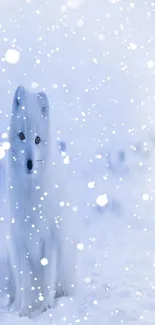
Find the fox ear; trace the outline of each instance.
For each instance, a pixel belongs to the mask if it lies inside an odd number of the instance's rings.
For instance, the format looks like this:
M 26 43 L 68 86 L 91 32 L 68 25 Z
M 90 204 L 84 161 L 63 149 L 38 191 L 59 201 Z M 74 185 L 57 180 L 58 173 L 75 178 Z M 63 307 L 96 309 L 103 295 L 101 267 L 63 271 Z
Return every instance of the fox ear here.
M 25 90 L 23 86 L 18 86 L 18 88 L 16 89 L 13 102 L 13 106 L 14 110 L 16 109 L 21 105 L 22 105 L 24 97 L 25 97 Z
M 38 93 L 37 96 L 38 101 L 39 105 L 40 109 L 41 107 L 41 112 L 44 118 L 47 118 L 49 109 L 49 102 L 46 94 L 44 94 L 46 93 L 42 91 Z

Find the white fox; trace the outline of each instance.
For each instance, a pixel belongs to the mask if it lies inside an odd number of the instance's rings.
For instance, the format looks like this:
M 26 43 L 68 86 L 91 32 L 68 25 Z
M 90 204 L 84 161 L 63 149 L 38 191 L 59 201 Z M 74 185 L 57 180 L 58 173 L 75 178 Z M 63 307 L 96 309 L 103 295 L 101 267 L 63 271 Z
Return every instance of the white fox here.
M 52 197 L 51 180 L 49 172 L 52 166 L 50 156 L 51 142 L 49 116 L 49 105 L 47 96 L 44 92 L 36 93 L 30 93 L 24 87 L 19 86 L 16 91 L 14 97 L 9 139 L 11 146 L 8 155 L 8 161 L 9 197 L 10 209 L 9 216 L 8 261 L 10 273 L 8 289 L 9 291 L 9 304 L 22 315 L 30 316 L 36 309 L 42 311 L 54 306 L 54 298 L 64 290 L 64 294 L 71 294 L 72 282 L 70 283 L 72 275 L 67 273 L 69 269 L 64 267 L 67 257 L 62 256 L 60 236 L 57 217 L 60 218 L 59 214 L 53 207 L 52 201 L 57 199 Z M 65 280 L 65 274 L 68 274 Z M 72 274 L 74 273 L 72 267 Z

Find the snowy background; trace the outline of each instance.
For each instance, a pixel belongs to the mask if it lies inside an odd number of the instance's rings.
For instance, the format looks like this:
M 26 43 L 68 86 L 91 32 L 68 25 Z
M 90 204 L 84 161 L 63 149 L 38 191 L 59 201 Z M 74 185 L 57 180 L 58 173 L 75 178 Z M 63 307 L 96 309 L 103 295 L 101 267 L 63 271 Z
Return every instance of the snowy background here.
M 0 322 L 6 325 L 19 324 L 56 325 L 67 324 L 112 325 L 123 324 L 127 325 L 154 324 L 155 320 L 155 121 L 155 1 L 135 0 L 20 0 L 5 0 L 0 3 L 0 92 L 1 99 L 0 112 L 0 158 L 4 156 L 5 141 L 3 133 L 7 131 L 12 105 L 12 98 L 16 87 L 20 84 L 33 91 L 44 89 L 50 98 L 52 120 L 55 130 L 55 137 L 65 142 L 68 156 L 66 167 L 70 189 L 70 199 L 72 203 L 68 209 L 69 213 L 77 213 L 82 223 L 82 239 L 78 255 L 78 280 L 81 293 L 77 299 L 62 298 L 54 310 L 51 310 L 32 320 L 21 318 L 15 315 L 0 313 Z M 0 231 L 1 237 L 0 284 L 3 293 L 6 285 L 5 254 L 5 208 L 3 204 L 5 173 L 5 156 L 0 162 Z

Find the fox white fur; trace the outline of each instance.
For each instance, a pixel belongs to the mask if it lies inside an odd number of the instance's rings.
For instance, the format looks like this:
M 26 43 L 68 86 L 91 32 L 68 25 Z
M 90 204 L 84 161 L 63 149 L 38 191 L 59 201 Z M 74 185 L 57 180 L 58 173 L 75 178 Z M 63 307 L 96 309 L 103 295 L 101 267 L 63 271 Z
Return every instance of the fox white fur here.
M 66 255 L 71 253 L 66 248 L 62 249 L 63 245 L 62 233 L 57 221 L 62 217 L 57 209 L 59 198 L 53 197 L 53 189 L 55 185 L 50 172 L 52 168 L 51 151 L 51 137 L 50 130 L 49 105 L 48 98 L 44 92 L 36 93 L 30 93 L 24 87 L 19 86 L 16 91 L 14 96 L 9 138 L 11 146 L 8 155 L 9 203 L 8 240 L 8 251 L 9 283 L 8 287 L 9 295 L 9 305 L 22 315 L 30 316 L 38 308 L 41 312 L 54 305 L 56 295 L 67 294 L 72 294 L 72 286 L 74 270 L 74 265 L 68 260 L 73 257 Z M 40 142 L 36 144 L 36 137 L 39 137 Z

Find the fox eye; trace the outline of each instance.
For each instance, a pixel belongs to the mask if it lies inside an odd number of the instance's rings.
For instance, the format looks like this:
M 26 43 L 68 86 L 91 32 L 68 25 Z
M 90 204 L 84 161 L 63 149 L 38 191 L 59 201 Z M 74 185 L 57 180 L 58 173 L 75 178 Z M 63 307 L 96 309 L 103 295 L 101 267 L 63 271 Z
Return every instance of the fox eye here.
M 41 140 L 39 136 L 38 135 L 35 139 L 35 144 L 39 144 Z
M 25 140 L 25 136 L 23 132 L 20 132 L 19 135 L 19 137 L 22 141 Z

